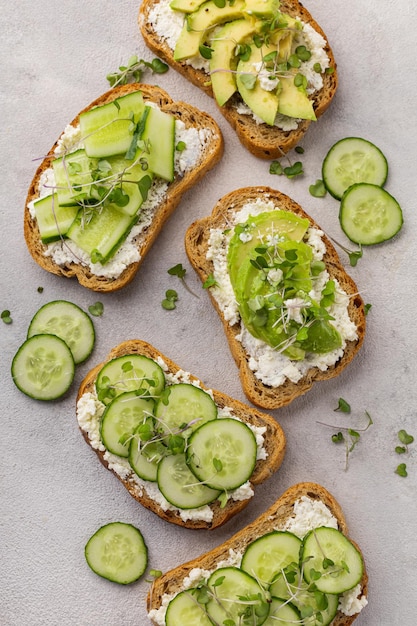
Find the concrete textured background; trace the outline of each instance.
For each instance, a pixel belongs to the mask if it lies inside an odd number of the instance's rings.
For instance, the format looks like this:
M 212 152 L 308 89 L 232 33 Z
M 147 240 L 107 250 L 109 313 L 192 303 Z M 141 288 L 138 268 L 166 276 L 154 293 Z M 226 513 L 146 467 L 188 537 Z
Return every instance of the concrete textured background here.
M 358 626 L 414 625 L 417 612 L 416 500 L 417 474 L 417 441 L 405 459 L 394 452 L 400 428 L 416 435 L 416 309 L 416 108 L 417 91 L 413 61 L 417 8 L 412 3 L 368 0 L 304 2 L 328 35 L 340 68 L 340 88 L 328 113 L 312 127 L 302 142 L 305 176 L 292 180 L 269 175 L 269 164 L 246 153 L 210 99 L 171 70 L 161 77 L 147 75 L 148 82 L 157 82 L 176 99 L 183 99 L 216 116 L 227 144 L 221 164 L 184 197 L 131 285 L 119 293 L 99 296 L 70 281 L 47 274 L 32 261 L 24 242 L 22 224 L 25 196 L 37 163 L 77 112 L 108 88 L 105 76 L 134 54 L 149 60 L 154 56 L 145 48 L 137 26 L 138 3 L 129 1 L 21 0 L 17 3 L 2 1 L 1 12 L 1 136 L 2 186 L 0 217 L 1 310 L 10 309 L 14 323 L 0 326 L 1 417 L 0 623 L 5 626 L 129 626 L 147 624 L 145 598 L 149 585 L 145 579 L 129 587 L 118 586 L 93 575 L 84 561 L 83 548 L 90 535 L 105 522 L 122 520 L 139 526 L 148 544 L 150 567 L 166 570 L 222 542 L 268 506 L 289 486 L 305 479 L 319 482 L 331 491 L 344 508 L 351 534 L 364 550 L 370 579 L 369 605 L 357 620 Z M 208 214 L 220 195 L 249 183 L 275 186 L 302 204 L 330 235 L 345 243 L 339 224 L 337 202 L 331 198 L 315 199 L 307 189 L 320 175 L 321 161 L 334 141 L 349 135 L 362 136 L 376 143 L 386 153 L 390 168 L 387 188 L 403 206 L 405 223 L 401 233 L 391 242 L 366 250 L 356 268 L 350 268 L 344 252 L 340 257 L 358 284 L 366 302 L 372 303 L 365 346 L 352 365 L 337 379 L 320 384 L 290 406 L 274 413 L 286 432 L 289 447 L 281 470 L 262 487 L 243 514 L 215 532 L 192 532 L 168 525 L 141 507 L 101 465 L 78 431 L 74 408 L 76 389 L 83 376 L 121 340 L 138 337 L 151 343 L 211 386 L 245 400 L 219 321 L 203 292 L 199 299 L 192 297 L 166 269 L 183 262 L 190 287 L 197 291 L 200 285 L 186 258 L 183 245 L 184 230 L 196 218 Z M 10 377 L 10 364 L 34 313 L 43 303 L 59 298 L 72 300 L 84 309 L 101 299 L 105 314 L 95 320 L 97 344 L 89 361 L 78 368 L 72 391 L 62 400 L 51 404 L 35 402 L 17 391 Z M 317 422 L 362 428 L 366 409 L 375 421 L 352 453 L 348 470 L 344 469 L 344 449 L 330 442 L 332 431 Z M 178 289 L 177 310 L 166 312 L 159 305 L 167 288 Z M 351 417 L 334 412 L 339 396 L 352 403 Z M 401 479 L 394 471 L 399 462 L 406 461 L 409 477 Z

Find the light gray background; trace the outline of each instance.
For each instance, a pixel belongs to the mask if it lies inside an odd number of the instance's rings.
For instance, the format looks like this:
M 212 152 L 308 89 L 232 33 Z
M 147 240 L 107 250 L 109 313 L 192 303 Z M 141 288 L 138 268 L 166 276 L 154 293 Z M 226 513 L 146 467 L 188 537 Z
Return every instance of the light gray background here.
M 414 67 L 417 9 L 411 2 L 384 0 L 306 0 L 306 5 L 327 32 L 339 65 L 340 87 L 331 108 L 302 141 L 305 175 L 292 181 L 269 174 L 269 164 L 245 152 L 211 100 L 172 70 L 160 77 L 146 75 L 148 82 L 157 82 L 175 98 L 185 100 L 213 114 L 224 132 L 226 147 L 223 161 L 195 188 L 188 193 L 167 225 L 133 283 L 120 293 L 99 296 L 70 281 L 47 274 L 32 261 L 23 238 L 23 212 L 26 192 L 39 160 L 78 111 L 108 88 L 105 76 L 134 54 L 150 60 L 136 24 L 138 4 L 130 1 L 21 0 L 1 3 L 1 175 L 1 309 L 11 309 L 13 325 L 0 324 L 1 360 L 1 396 L 0 623 L 5 626 L 146 626 L 145 598 L 149 585 L 145 580 L 128 587 L 117 586 L 94 575 L 84 562 L 84 544 L 100 525 L 119 519 L 140 527 L 149 547 L 150 567 L 166 570 L 224 541 L 274 501 L 288 487 L 299 481 L 314 480 L 329 488 L 344 508 L 352 536 L 364 550 L 370 579 L 369 605 L 355 623 L 361 626 L 415 625 L 417 610 L 416 512 L 417 442 L 406 459 L 395 454 L 397 430 L 404 428 L 417 436 L 416 415 L 416 231 L 416 84 Z M 193 220 L 209 213 L 218 197 L 239 186 L 264 184 L 275 186 L 302 204 L 329 234 L 346 243 L 339 226 L 337 201 L 311 198 L 307 187 L 319 177 L 322 159 L 333 142 L 348 135 L 359 135 L 376 143 L 385 153 L 391 166 L 387 188 L 403 206 L 405 223 L 401 234 L 389 243 L 366 250 L 356 268 L 350 269 L 345 253 L 340 256 L 358 284 L 365 301 L 372 304 L 364 347 L 354 362 L 339 378 L 319 385 L 289 406 L 274 413 L 286 432 L 289 447 L 282 468 L 268 483 L 258 488 L 256 497 L 242 515 L 215 532 L 189 531 L 166 524 L 135 502 L 83 441 L 78 430 L 74 410 L 75 393 L 83 376 L 121 340 L 143 338 L 210 385 L 244 400 L 219 319 L 211 309 L 205 291 L 193 298 L 167 270 L 176 263 L 184 263 L 188 285 L 200 293 L 200 284 L 187 261 L 183 246 L 184 231 Z M 10 376 L 10 364 L 38 307 L 57 298 L 69 299 L 85 309 L 99 299 L 104 303 L 104 316 L 95 319 L 97 342 L 91 359 L 78 369 L 73 389 L 63 400 L 49 405 L 31 400 L 16 390 Z M 344 470 L 344 449 L 330 442 L 333 430 L 319 425 L 318 421 L 361 429 L 366 409 L 375 421 L 351 455 L 349 469 Z M 178 289 L 179 299 L 176 311 L 166 312 L 159 305 L 167 288 Z M 341 396 L 353 405 L 351 417 L 332 412 Z M 407 461 L 409 478 L 401 478 L 393 472 L 400 461 Z

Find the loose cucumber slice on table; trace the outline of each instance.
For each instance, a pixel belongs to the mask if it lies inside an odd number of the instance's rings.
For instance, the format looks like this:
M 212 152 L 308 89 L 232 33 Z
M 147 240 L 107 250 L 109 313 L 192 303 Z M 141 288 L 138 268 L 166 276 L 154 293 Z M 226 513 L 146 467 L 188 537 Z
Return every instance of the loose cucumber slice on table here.
M 188 466 L 198 479 L 213 488 L 226 491 L 236 489 L 247 481 L 253 472 L 256 463 L 257 449 L 256 439 L 251 429 L 244 423 L 231 418 L 223 418 L 208 422 L 199 427 L 190 437 L 186 453 Z
M 384 189 L 376 185 L 365 183 L 352 185 L 343 195 L 340 206 L 339 218 L 342 229 L 350 240 L 361 245 L 371 245 L 381 243 L 394 237 L 402 227 L 403 221 L 402 209 L 396 199 Z
M 165 376 L 161 367 L 152 359 L 143 355 L 131 354 L 114 358 L 104 365 L 97 376 L 96 383 L 96 389 L 99 400 L 107 404 L 114 398 L 122 393 L 129 391 L 139 391 L 144 395 L 155 398 L 159 397 L 165 385 Z
M 319 527 L 309 532 L 304 539 L 300 554 L 301 561 L 305 563 L 304 570 L 304 577 L 307 583 L 314 582 L 318 590 L 328 594 L 340 594 L 356 586 L 361 580 L 363 573 L 363 561 L 360 553 L 354 545 L 341 533 L 335 529 L 327 527 Z
M 44 334 L 51 334 L 56 335 L 65 341 L 72 353 L 75 363 L 78 364 L 86 360 L 91 353 L 93 349 L 95 341 L 95 332 L 93 323 L 90 317 L 78 306 L 70 302 L 62 300 L 56 300 L 46 304 L 39 309 L 32 319 L 29 326 L 27 336 L 29 338 L 35 335 Z
M 286 531 L 273 531 L 263 536 L 249 544 L 242 558 L 241 569 L 247 572 L 263 584 L 270 584 L 280 573 L 284 569 L 292 563 L 298 563 L 300 550 L 302 542 L 296 535 Z
M 367 140 L 357 137 L 347 137 L 335 143 L 330 149 L 323 162 L 322 169 L 322 177 L 326 188 L 333 197 L 340 200 L 347 188 L 356 183 L 366 182 L 380 186 L 385 184 L 388 174 L 388 166 L 387 159 L 379 148 Z
M 106 408 L 102 416 L 100 426 L 100 433 L 104 446 L 112 453 L 125 458 L 129 456 L 129 451 L 132 435 L 139 425 L 144 423 L 152 413 L 154 406 L 154 400 L 150 398 L 144 398 L 137 395 L 135 391 L 124 393 L 117 396 Z
M 200 388 L 188 383 L 180 383 L 167 387 L 167 393 L 158 401 L 155 411 L 155 415 L 159 421 L 158 425 L 162 433 L 167 435 L 175 433 L 183 429 L 186 424 L 188 427 L 184 434 L 186 436 L 193 430 L 199 427 L 206 422 L 217 419 L 217 406 L 209 394 Z
M 69 388 L 73 380 L 75 371 L 75 364 L 71 351 L 65 342 L 55 335 L 47 334 L 38 334 L 26 340 L 19 349 L 13 359 L 11 368 L 12 378 L 17 387 L 25 394 L 37 400 L 53 400 L 62 396 Z
M 132 525 L 121 522 L 113 522 L 101 527 L 89 540 L 85 547 L 85 557 L 89 566 L 96 574 L 113 582 L 121 584 L 129 584 L 139 579 L 146 569 L 148 560 L 148 551 L 142 535 L 139 530 Z
M 189 509 L 198 508 L 214 501 L 221 492 L 199 483 L 196 477 L 187 466 L 184 454 L 176 454 L 164 457 L 158 464 L 157 479 L 159 489 L 168 502 L 181 509 Z
M 199 590 L 190 589 L 177 594 L 170 602 L 167 608 L 165 619 L 166 626 L 213 626 L 213 622 L 209 618 L 205 610 L 205 605 L 198 602 Z

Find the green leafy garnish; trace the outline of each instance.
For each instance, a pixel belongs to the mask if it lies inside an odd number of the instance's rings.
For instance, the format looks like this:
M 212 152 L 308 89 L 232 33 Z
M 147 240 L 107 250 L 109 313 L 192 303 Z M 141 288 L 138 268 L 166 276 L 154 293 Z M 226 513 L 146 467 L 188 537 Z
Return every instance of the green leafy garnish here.
M 212 55 L 213 49 L 208 46 L 204 44 L 203 44 L 199 46 L 199 51 L 200 55 L 205 59 L 209 59 L 208 60 L 212 58 Z
M 176 291 L 171 289 L 170 289 L 166 291 L 165 295 L 165 299 L 163 299 L 161 303 L 162 307 L 166 310 L 172 310 L 176 308 L 176 304 L 175 304 L 178 299 L 178 295 Z
M 361 439 L 361 433 L 366 432 L 373 423 L 373 421 L 368 411 L 365 412 L 368 422 L 364 428 L 360 429 L 354 429 L 350 427 L 340 427 L 337 433 L 332 435 L 331 439 L 335 443 L 345 442 L 345 470 L 349 469 L 348 468 L 349 457 L 352 452 Z M 337 429 L 339 427 L 321 422 L 317 422 L 320 424 L 333 429 Z
M 6 324 L 11 324 L 12 322 L 11 314 L 9 310 L 3 310 L 1 313 L 1 317 L 2 321 Z
M 315 184 L 310 185 L 309 190 L 310 194 L 314 197 L 324 197 L 327 193 L 327 191 L 323 182 L 321 179 L 317 179 Z
M 175 149 L 176 149 L 177 152 L 181 152 L 185 150 L 186 148 L 186 143 L 183 141 L 179 141 L 176 145 Z
M 218 284 L 215 279 L 213 274 L 209 274 L 207 278 L 202 285 L 204 289 L 207 289 L 211 287 L 217 286 Z
M 104 307 L 102 303 L 98 301 L 94 304 L 89 306 L 88 309 L 91 315 L 98 317 L 102 315 L 104 311 Z
M 348 255 L 351 267 L 355 267 L 356 266 L 358 261 L 363 255 L 362 246 L 359 247 L 359 250 L 352 251 L 330 236 L 329 238 L 338 246 Z
M 275 175 L 284 175 L 288 178 L 291 179 L 302 174 L 303 174 L 303 166 L 301 161 L 298 161 L 291 165 L 284 167 L 282 165 L 279 161 L 272 161 L 269 169 L 269 173 Z
M 39 286 L 37 289 L 38 293 L 43 293 L 44 289 L 42 286 Z
M 167 270 L 169 275 L 176 276 L 180 279 L 183 285 L 186 289 L 188 292 L 197 297 L 200 297 L 190 289 L 185 280 L 186 269 L 185 269 L 181 263 L 179 263 Z
M 407 477 L 408 475 L 407 469 L 405 463 L 402 463 L 398 465 L 395 471 L 395 473 L 402 477 Z
M 345 413 L 349 413 L 351 412 L 351 408 L 348 402 L 342 398 L 339 398 L 338 403 L 338 405 L 336 409 L 333 410 L 338 411 Z
M 118 71 L 108 74 L 106 77 L 111 87 L 114 87 L 118 85 L 124 85 L 130 82 L 140 82 L 145 69 L 149 69 L 156 74 L 162 74 L 167 72 L 170 67 L 158 58 L 155 58 L 150 62 L 140 59 L 134 54 L 129 60 L 127 64 L 120 66 Z

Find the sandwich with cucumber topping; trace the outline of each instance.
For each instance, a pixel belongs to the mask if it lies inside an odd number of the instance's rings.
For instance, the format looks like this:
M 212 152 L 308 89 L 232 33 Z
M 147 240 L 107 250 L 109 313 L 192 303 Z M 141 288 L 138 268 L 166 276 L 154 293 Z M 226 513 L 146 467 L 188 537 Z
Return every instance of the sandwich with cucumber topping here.
M 339 504 L 325 488 L 315 483 L 299 483 L 288 489 L 278 500 L 256 519 L 218 547 L 165 573 L 154 581 L 148 596 L 147 608 L 150 621 L 155 626 L 207 626 L 233 624 L 243 626 L 292 626 L 296 624 L 303 626 L 349 626 L 367 604 L 368 579 L 362 553 L 358 545 L 349 538 L 345 517 Z
M 326 35 L 311 15 L 298 0 L 143 0 L 139 11 L 139 25 L 146 44 L 151 50 L 194 84 L 213 97 L 221 112 L 236 132 L 242 144 L 257 157 L 268 159 L 279 158 L 300 142 L 312 121 L 316 121 L 326 110 L 334 97 L 338 83 L 336 63 Z
M 249 400 L 260 407 L 270 410 L 286 405 L 309 390 L 315 382 L 339 375 L 357 353 L 362 345 L 366 327 L 363 301 L 353 280 L 346 272 L 332 243 L 314 220 L 294 201 L 284 194 L 268 187 L 247 187 L 230 192 L 218 201 L 210 216 L 196 221 L 186 230 L 185 245 L 189 260 L 209 292 L 210 298 L 222 321 L 232 354 L 238 367 L 243 389 Z
M 254 486 L 268 479 L 281 465 L 285 452 L 285 435 L 274 418 L 242 403 L 219 391 L 207 389 L 199 379 L 184 370 L 148 343 L 138 340 L 129 340 L 115 347 L 105 361 L 90 371 L 80 385 L 77 400 L 77 421 L 82 434 L 105 467 L 112 471 L 137 501 L 166 521 L 191 529 L 212 529 L 222 525 L 246 506 L 254 494 Z
M 83 286 L 98 292 L 110 292 L 122 288 L 132 280 L 145 256 L 168 218 L 178 205 L 183 194 L 200 180 L 222 157 L 223 141 L 219 127 L 210 116 L 183 102 L 175 102 L 160 87 L 141 84 L 130 84 L 116 87 L 102 95 L 88 106 L 69 124 L 38 167 L 28 192 L 24 215 L 24 233 L 28 249 L 35 261 L 45 270 L 64 277 L 76 277 Z

